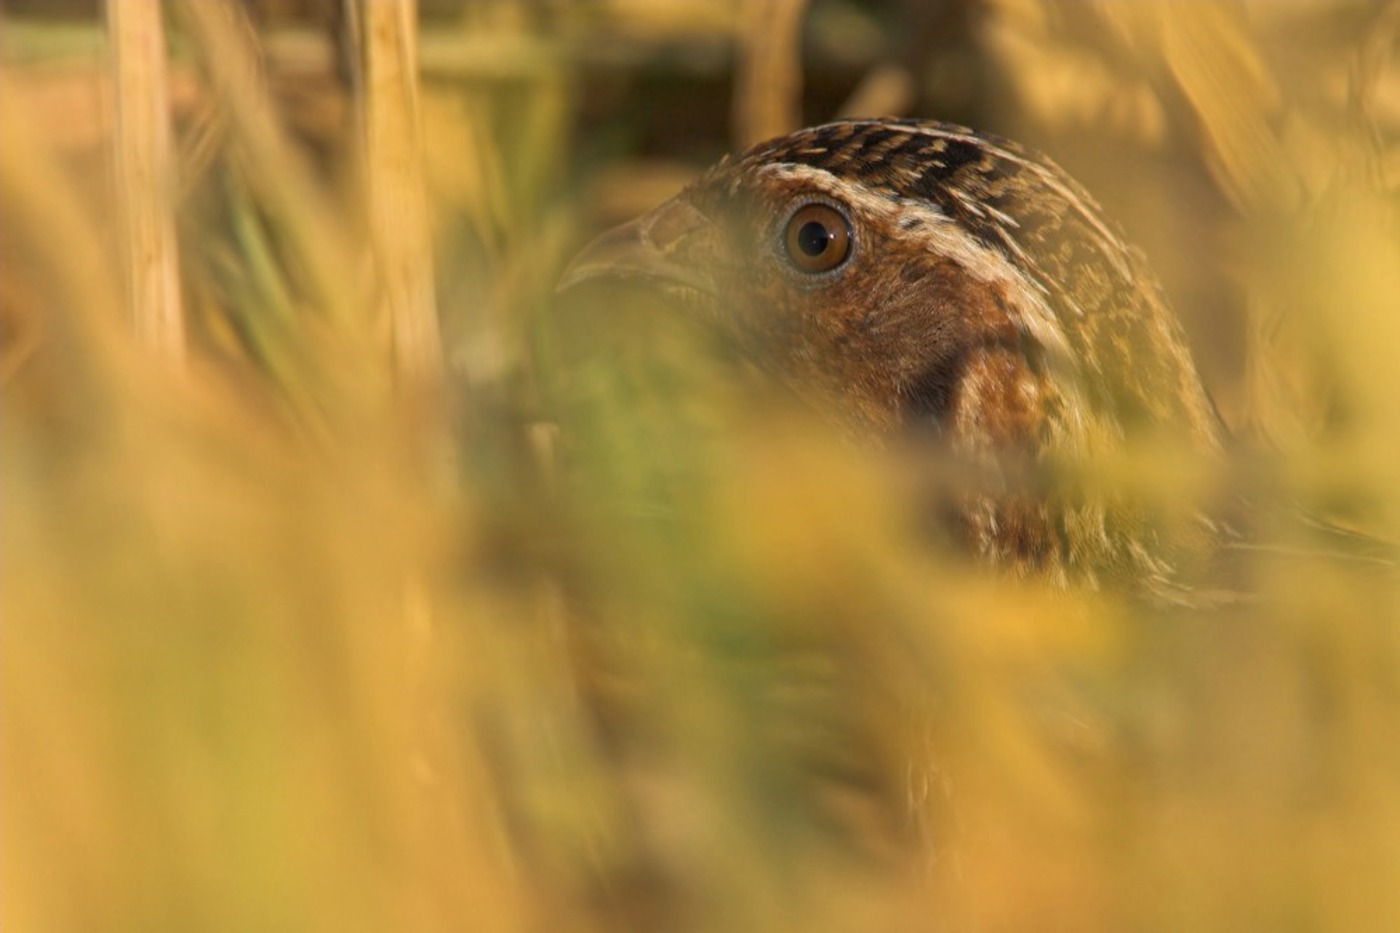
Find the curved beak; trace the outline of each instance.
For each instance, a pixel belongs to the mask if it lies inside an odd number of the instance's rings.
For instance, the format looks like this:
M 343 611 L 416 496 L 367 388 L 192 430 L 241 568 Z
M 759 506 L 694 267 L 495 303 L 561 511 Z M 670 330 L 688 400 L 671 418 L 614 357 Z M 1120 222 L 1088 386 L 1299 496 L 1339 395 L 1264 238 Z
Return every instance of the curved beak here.
M 617 282 L 637 281 L 665 289 L 695 290 L 708 294 L 714 294 L 714 281 L 706 271 L 687 261 L 694 236 L 710 226 L 710 220 L 683 200 L 672 200 L 637 219 L 606 232 L 587 245 L 564 270 L 556 287 L 557 294 L 585 283 L 606 280 Z

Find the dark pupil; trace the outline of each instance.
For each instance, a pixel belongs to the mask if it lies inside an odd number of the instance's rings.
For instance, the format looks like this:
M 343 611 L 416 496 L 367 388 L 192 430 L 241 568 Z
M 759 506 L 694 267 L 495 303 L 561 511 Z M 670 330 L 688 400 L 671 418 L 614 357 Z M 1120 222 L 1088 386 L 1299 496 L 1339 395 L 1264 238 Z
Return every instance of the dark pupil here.
M 800 228 L 797 235 L 797 245 L 806 256 L 814 257 L 821 255 L 826 249 L 831 239 L 831 235 L 825 226 L 817 221 L 809 221 Z

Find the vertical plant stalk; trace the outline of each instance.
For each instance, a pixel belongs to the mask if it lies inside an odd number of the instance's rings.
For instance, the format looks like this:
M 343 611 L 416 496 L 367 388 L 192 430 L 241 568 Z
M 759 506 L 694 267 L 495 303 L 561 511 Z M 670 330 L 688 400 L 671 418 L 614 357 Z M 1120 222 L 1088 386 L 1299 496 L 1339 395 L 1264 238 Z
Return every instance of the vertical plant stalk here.
M 801 28 L 807 0 L 746 0 L 743 10 L 733 115 L 736 143 L 743 146 L 792 131 L 801 124 Z
M 434 292 L 428 209 L 422 165 L 422 138 L 416 38 L 416 0 L 348 0 L 359 4 L 358 17 L 362 40 L 363 84 L 361 93 L 364 177 L 367 191 L 369 228 L 381 293 L 390 318 L 395 369 L 402 384 L 433 386 L 442 376 L 442 348 Z
M 1283 104 L 1280 87 L 1250 37 L 1244 13 L 1226 5 L 1205 4 L 1182 7 L 1163 2 L 1157 11 L 1164 61 L 1195 113 L 1209 149 L 1209 165 L 1219 184 L 1237 205 L 1252 212 L 1299 208 L 1302 195 L 1300 179 L 1292 172 L 1284 147 L 1272 125 Z
M 174 172 L 165 48 L 161 0 L 107 0 L 106 13 L 112 56 L 115 120 L 114 158 L 122 256 L 131 318 L 136 337 L 169 362 L 180 366 L 185 356 L 184 320 L 181 300 L 178 251 L 173 213 Z
M 353 337 L 361 330 L 363 305 L 354 273 L 358 254 L 318 175 L 287 137 L 268 95 L 256 38 L 243 6 L 230 0 L 185 0 L 177 6 L 195 51 L 229 120 L 233 145 L 246 169 L 246 178 L 259 202 L 275 212 L 289 252 L 304 269 L 314 301 L 342 335 Z

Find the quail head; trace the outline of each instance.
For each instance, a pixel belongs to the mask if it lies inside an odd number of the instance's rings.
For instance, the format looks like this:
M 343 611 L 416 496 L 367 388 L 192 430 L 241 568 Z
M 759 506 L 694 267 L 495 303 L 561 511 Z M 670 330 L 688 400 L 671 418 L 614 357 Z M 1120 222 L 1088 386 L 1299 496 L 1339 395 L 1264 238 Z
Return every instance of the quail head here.
M 1210 454 L 1223 444 L 1220 422 L 1192 361 L 1183 332 L 1145 263 L 1084 190 L 1049 160 L 1006 140 L 948 124 L 902 120 L 853 120 L 802 130 L 718 162 L 672 200 L 591 243 L 565 272 L 561 290 L 594 279 L 637 280 L 722 328 L 749 357 L 879 439 L 912 432 L 934 437 L 945 452 L 997 479 L 950 493 L 946 510 L 953 532 L 979 559 L 1023 573 L 1093 583 L 1117 580 L 1160 593 L 1173 590 L 1184 539 L 1195 549 L 1213 532 L 1204 517 L 1165 531 L 1130 502 L 1009 478 L 1052 465 L 1080 462 L 1139 437 L 1156 437 Z

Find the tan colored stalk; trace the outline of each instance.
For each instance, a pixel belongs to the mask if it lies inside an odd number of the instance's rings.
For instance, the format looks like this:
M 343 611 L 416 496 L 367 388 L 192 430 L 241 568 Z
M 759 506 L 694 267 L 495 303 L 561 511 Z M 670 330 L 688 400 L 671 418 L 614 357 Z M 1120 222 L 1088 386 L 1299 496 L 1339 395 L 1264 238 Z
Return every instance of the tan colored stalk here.
M 74 406 L 96 422 L 108 413 L 111 397 L 108 384 L 116 363 L 116 348 L 127 344 L 120 327 L 119 283 L 95 233 L 96 222 L 61 170 L 40 129 L 41 112 L 32 107 L 0 68 L 0 99 L 5 102 L 5 131 L 0 142 L 0 233 L 5 271 L 24 270 L 38 285 L 36 308 L 44 315 L 40 328 L 44 342 L 71 363 L 66 375 L 65 396 L 77 400 Z
M 1245 14 L 1228 6 L 1205 4 L 1183 10 L 1163 2 L 1156 9 L 1144 8 L 1142 15 L 1156 14 L 1165 62 L 1198 119 L 1203 138 L 1209 146 L 1210 166 L 1221 188 L 1246 210 L 1271 212 L 1298 207 L 1302 193 L 1298 178 L 1292 174 L 1283 144 L 1274 128 L 1283 107 L 1281 88 L 1258 48 L 1250 41 Z
M 109 0 L 106 7 L 114 76 L 116 193 L 122 255 L 131 318 L 136 337 L 168 361 L 179 365 L 185 357 L 184 324 L 180 290 L 179 263 L 173 211 L 174 171 L 161 0 Z
M 364 177 L 367 190 L 369 227 L 381 294 L 390 319 L 395 367 L 401 383 L 434 385 L 442 375 L 442 351 L 434 292 L 428 209 L 423 175 L 415 0 L 354 0 L 359 6 L 364 74 L 361 97 Z
M 363 302 L 356 288 L 359 278 L 352 258 L 357 255 L 313 170 L 288 139 L 267 96 L 265 79 L 252 28 L 242 7 L 227 0 L 184 0 L 179 7 L 192 39 L 230 121 L 238 151 L 249 168 L 247 176 L 261 202 L 274 209 L 292 250 L 305 272 L 324 313 L 347 335 L 358 333 Z
M 734 105 L 734 130 L 737 142 L 743 146 L 792 131 L 801 124 L 801 29 L 807 0 L 746 0 L 743 10 Z

